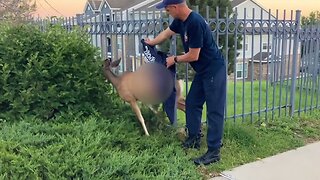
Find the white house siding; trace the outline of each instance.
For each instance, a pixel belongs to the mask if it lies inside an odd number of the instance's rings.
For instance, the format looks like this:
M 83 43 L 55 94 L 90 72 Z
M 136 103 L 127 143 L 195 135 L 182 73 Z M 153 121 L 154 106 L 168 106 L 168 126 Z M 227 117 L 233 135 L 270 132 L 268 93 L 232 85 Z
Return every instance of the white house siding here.
M 260 33 L 258 28 L 258 32 L 253 33 L 247 32 L 241 43 L 243 48 L 237 51 L 239 54 L 236 60 L 240 63 L 249 61 L 254 56 L 260 52 L 269 52 L 274 55 L 270 57 L 282 57 L 283 51 L 285 57 L 293 53 L 293 42 L 292 37 L 288 39 L 284 39 L 284 46 L 282 46 L 283 40 L 280 36 L 282 34 L 276 34 L 270 33 L 268 36 L 267 32 Z M 125 33 L 121 35 L 108 35 L 112 45 L 112 54 L 117 57 L 122 56 L 127 59 L 134 58 L 139 59 L 141 56 L 141 46 L 140 39 L 147 37 L 153 38 L 156 33 L 152 32 L 148 34 L 135 33 L 137 34 Z M 269 12 L 262 7 L 251 0 L 247 0 L 233 8 L 237 15 L 237 19 L 241 21 L 245 19 L 249 22 L 253 19 L 258 20 L 263 20 L 265 21 L 270 19 L 275 21 L 275 17 L 269 14 Z M 117 11 L 116 15 L 118 20 L 122 19 L 123 21 L 132 20 L 160 18 L 160 12 L 156 10 L 154 15 L 152 11 L 147 13 L 143 9 L 139 9 L 141 13 L 132 13 L 132 10 L 151 2 L 153 2 L 150 0 L 140 4 L 136 5 L 134 9 Z M 105 46 L 106 41 L 98 34 L 96 35 L 92 35 L 92 43 L 101 49 Z M 100 6 L 100 11 L 115 13 L 114 9 L 110 8 L 108 4 L 104 1 L 104 5 Z M 132 69 L 134 63 L 129 63 L 124 65 L 123 69 Z M 253 24 L 247 23 L 246 28 L 251 29 Z M 91 19 L 99 22 L 100 20 L 99 16 Z M 262 28 L 267 28 L 267 24 L 265 22 Z M 259 24 L 255 24 L 255 27 L 261 28 Z M 271 61 L 275 61 L 279 59 L 268 59 Z M 110 22 L 115 19 L 110 18 Z M 133 26 L 129 26 L 129 28 L 133 28 Z M 136 25 L 135 28 L 139 28 Z M 289 47 L 290 43 L 292 47 Z M 264 46 L 270 46 L 265 48 Z M 260 59 L 253 59 L 256 60 Z
M 242 44 L 242 49 L 238 50 L 239 55 L 237 58 L 237 62 L 236 66 L 242 66 L 243 62 L 245 62 L 245 69 L 251 69 L 248 66 L 250 60 L 254 60 L 255 62 L 259 62 L 261 58 L 252 58 L 256 55 L 261 52 L 270 52 L 270 58 L 267 59 L 270 63 L 274 62 L 276 63 L 282 60 L 285 64 L 289 63 L 292 59 L 293 49 L 293 42 L 294 37 L 288 33 L 283 34 L 282 32 L 277 31 L 271 32 L 269 27 L 267 23 L 263 23 L 262 26 L 258 23 L 252 24 L 251 21 L 259 22 L 259 20 L 263 20 L 265 22 L 269 20 L 273 21 L 277 19 L 271 14 L 269 14 L 269 10 L 263 7 L 259 4 L 250 0 L 248 0 L 239 4 L 235 7 L 233 9 L 237 15 L 237 19 L 241 21 L 247 20 L 246 27 L 249 32 L 243 33 L 241 44 Z M 271 27 L 275 29 L 280 26 L 273 23 L 271 23 Z M 252 29 L 253 25 L 256 29 L 256 32 L 252 33 Z M 260 28 L 265 28 L 265 31 L 259 32 L 263 29 Z M 254 68 L 258 67 L 256 64 Z M 261 75 L 264 76 L 265 74 Z M 300 52 L 297 53 L 300 54 Z
M 272 47 L 272 36 L 265 35 L 259 36 L 261 35 L 252 35 L 248 34 L 244 36 L 243 35 L 243 39 L 241 43 L 242 44 L 242 48 L 243 49 L 239 50 L 239 54 L 238 58 L 242 59 L 243 58 L 247 59 L 252 57 L 258 53 L 262 51 L 263 52 L 268 52 L 268 47 L 265 50 L 264 47 L 264 42 L 266 45 L 267 46 Z M 270 47 L 269 49 L 269 53 L 271 51 Z M 268 42 L 269 39 L 269 44 Z
M 238 58 L 242 59 L 245 55 L 246 58 L 250 58 L 252 57 L 259 52 L 260 52 L 260 48 L 263 44 L 264 43 L 268 43 L 268 36 L 269 38 L 269 44 L 272 44 L 272 40 L 273 38 L 272 33 L 269 37 L 267 34 L 263 33 L 262 36 L 262 42 L 259 34 L 246 33 L 241 42 L 243 49 L 239 50 L 239 54 Z M 270 16 L 269 13 L 260 6 L 256 4 L 250 0 L 246 0 L 248 1 L 243 2 L 233 9 L 237 15 L 237 19 L 241 20 L 246 19 L 248 22 L 253 19 L 258 20 L 262 19 L 265 20 L 269 20 L 269 15 L 271 20 L 275 19 L 274 18 L 273 16 Z M 247 22 L 246 27 L 250 28 L 253 24 Z M 254 26 L 257 27 L 261 28 L 259 24 Z M 265 28 L 268 25 L 264 25 Z M 252 52 L 253 49 L 253 54 Z
M 293 47 L 293 37 L 292 35 L 290 39 L 289 36 L 284 38 L 279 36 L 279 37 L 274 36 L 276 35 L 269 35 L 265 34 L 260 36 L 261 35 L 247 35 L 243 37 L 247 40 L 241 42 L 243 43 L 241 44 L 246 43 L 245 44 L 239 52 L 240 54 L 237 58 L 241 58 L 245 57 L 246 59 L 255 56 L 257 53 L 262 52 L 267 52 L 274 53 L 278 55 L 282 55 L 283 52 L 286 55 L 290 53 L 292 53 Z M 268 48 L 269 45 L 269 50 Z
M 238 10 L 237 11 L 237 18 L 240 19 L 244 19 L 244 18 L 248 19 L 252 19 L 253 17 L 253 10 L 254 12 L 254 19 L 261 19 L 262 16 L 262 19 L 269 19 L 269 14 L 268 10 L 267 10 L 259 5 L 258 5 L 254 2 L 250 1 L 252 0 L 248 0 L 244 2 L 233 8 L 234 11 Z M 272 15 L 270 19 L 275 19 Z M 261 10 L 263 10 L 262 12 L 261 14 Z

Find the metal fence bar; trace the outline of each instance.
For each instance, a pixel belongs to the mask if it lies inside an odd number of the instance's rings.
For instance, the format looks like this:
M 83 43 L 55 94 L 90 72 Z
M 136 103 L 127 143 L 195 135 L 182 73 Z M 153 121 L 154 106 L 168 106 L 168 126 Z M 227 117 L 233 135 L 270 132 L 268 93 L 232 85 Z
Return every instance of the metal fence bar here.
M 138 32 L 139 36 L 138 34 L 139 39 L 141 39 L 143 35 L 142 30 L 142 25 L 141 27 L 142 20 L 141 11 L 139 11 L 139 21 L 138 19 L 139 23 L 139 32 L 138 30 L 139 34 Z M 143 61 L 142 58 L 142 53 L 140 53 L 140 63 L 141 65 Z
M 275 105 L 276 93 L 276 84 L 278 79 L 277 77 L 278 57 L 277 55 L 278 49 L 280 45 L 277 43 L 279 43 L 278 36 L 278 30 L 279 24 L 278 19 L 279 15 L 278 14 L 278 9 L 276 12 L 275 33 L 274 34 L 273 40 L 275 40 L 273 44 L 274 53 L 272 53 L 272 82 L 271 80 L 273 90 L 272 93 L 272 107 L 274 110 Z M 275 112 L 273 111 L 272 112 L 272 120 L 274 120 L 275 116 Z
M 262 94 L 261 96 L 262 90 L 262 81 L 261 83 L 262 79 L 262 53 L 260 53 L 259 70 L 259 86 L 258 84 L 259 91 L 259 95 L 258 100 L 259 98 L 258 105 L 259 112 L 258 116 L 259 122 L 261 118 L 261 100 Z M 263 9 L 261 9 L 260 14 L 260 32 L 259 34 L 260 38 L 259 36 L 260 44 L 260 49 L 259 47 L 260 52 L 262 52 L 263 46 L 263 35 L 262 31 L 263 32 L 262 28 L 264 28 L 263 25 L 263 11 L 264 13 Z
M 220 20 L 219 15 L 219 8 L 217 5 L 216 10 L 216 19 L 215 17 L 216 21 L 216 25 L 215 30 L 216 28 L 216 35 L 215 33 L 216 37 L 215 40 L 217 45 L 219 46 L 219 30 L 221 26 L 220 27 L 219 18 Z M 197 7 L 197 12 L 199 12 L 199 10 Z
M 304 113 L 308 112 L 307 111 L 308 105 L 307 107 L 308 99 L 308 94 L 309 84 L 310 72 L 313 68 L 311 67 L 313 66 L 310 59 L 311 53 L 311 47 L 312 49 L 311 42 L 311 37 L 308 36 L 307 41 L 307 47 L 306 49 L 307 51 L 305 55 L 309 58 L 307 60 L 306 58 L 306 63 L 308 68 L 305 75 L 304 84 L 303 89 L 304 87 L 304 92 L 305 96 L 304 101 Z M 310 33 L 311 26 L 310 25 L 308 29 L 307 27 L 307 32 Z
M 291 111 L 290 114 L 292 116 L 294 115 L 295 105 L 295 101 L 296 83 L 296 71 L 298 56 L 299 41 L 300 29 L 300 25 L 301 11 L 299 10 L 297 11 L 296 12 L 296 16 L 295 21 L 296 19 L 296 31 L 294 39 L 293 51 L 293 55 L 292 72 L 292 76 L 291 78 L 292 82 L 290 96 Z
M 312 71 L 312 75 L 310 81 L 311 84 L 310 91 L 311 94 L 310 105 L 311 110 L 312 110 L 313 105 L 314 89 L 315 78 L 317 77 L 317 71 L 316 73 L 317 69 L 317 64 L 319 63 L 316 63 L 316 56 L 318 56 L 318 55 L 314 53 L 312 53 L 316 50 L 312 48 L 311 52 L 312 52 L 311 58 L 313 67 Z M 315 47 L 315 38 L 311 38 L 311 46 L 314 47 Z M 311 32 L 313 35 L 314 30 L 313 26 L 312 28 L 311 26 Z M 310 114 L 311 112 L 310 110 Z
M 173 35 L 170 40 L 170 54 L 176 56 L 177 54 L 177 35 Z M 177 105 L 175 104 L 174 120 L 174 125 L 177 125 Z M 169 20 L 168 26 L 172 23 L 173 19 L 174 18 L 170 17 Z M 186 83 L 187 81 L 186 88 L 186 92 L 188 92 L 188 78 L 186 78 Z M 177 77 L 176 74 L 174 78 L 176 81 Z M 185 113 L 185 117 L 186 119 L 186 115 Z M 176 69 L 177 71 L 177 66 Z
M 320 61 L 320 57 L 319 52 L 320 51 L 319 40 L 320 35 L 319 24 L 318 26 L 314 26 L 314 38 L 315 54 L 314 52 L 315 56 L 315 68 L 316 68 L 314 72 L 314 83 L 316 88 L 317 82 L 318 78 L 319 80 L 320 66 L 319 68 L 320 64 L 318 62 Z M 319 92 L 318 94 L 318 89 L 314 89 L 313 93 L 317 94 L 316 95 L 316 103 L 317 105 L 318 98 Z
M 122 62 L 124 71 L 122 72 L 127 71 L 131 71 L 131 69 L 132 68 L 128 67 L 130 63 L 130 62 L 127 64 L 128 60 L 130 61 L 130 60 L 128 56 L 123 53 L 125 53 L 124 48 L 125 50 L 125 44 L 128 45 L 124 42 L 127 40 L 123 38 L 127 38 L 129 37 L 124 37 L 125 32 L 123 28 L 124 27 L 123 16 L 124 13 L 120 12 L 119 11 L 120 21 L 120 28 L 119 28 L 117 23 L 117 28 L 117 30 L 118 28 L 120 32 L 119 33 L 121 38 L 120 43 L 121 41 L 121 56 L 123 60 Z M 118 48 L 117 49 L 118 51 Z
M 229 35 L 228 31 L 230 27 L 229 28 L 230 23 L 229 25 L 229 20 L 227 17 L 226 21 L 225 26 L 226 24 L 225 30 L 224 32 L 226 33 L 225 44 L 225 51 L 226 53 L 225 58 L 226 70 L 226 74 L 225 75 L 227 80 L 228 75 L 228 71 L 229 57 L 228 53 L 229 51 Z M 227 94 L 229 90 L 228 84 L 226 87 L 225 100 L 225 107 L 228 107 L 228 98 Z M 225 117 L 227 117 L 228 113 L 228 108 L 225 108 Z M 230 14 L 229 13 L 229 10 L 227 6 L 226 11 L 226 15 Z M 207 17 L 209 17 L 209 12 L 207 9 Z
M 316 62 L 320 62 L 320 54 L 319 56 L 320 52 L 320 25 L 319 25 L 315 28 L 317 29 L 316 38 L 316 55 L 319 55 L 317 56 L 316 57 Z M 318 86 L 316 92 L 317 96 L 316 97 L 316 104 L 315 108 L 318 109 L 319 107 L 319 102 L 320 86 L 320 76 L 319 78 L 320 70 L 320 64 L 318 63 L 317 64 L 317 84 Z
M 287 72 L 286 77 L 287 75 L 286 88 L 286 104 L 289 104 L 288 99 L 290 91 L 289 92 L 289 87 L 290 71 L 291 70 L 290 66 L 292 58 L 291 54 L 292 52 L 291 48 L 292 44 L 292 31 L 289 31 L 288 35 L 289 43 L 289 54 L 287 68 Z M 290 27 L 292 27 L 293 17 L 293 12 L 291 9 L 290 14 Z M 287 106 L 285 109 L 285 116 L 287 116 L 287 111 L 291 109 L 287 109 Z
M 249 112 L 242 114 L 237 114 L 233 116 L 226 117 L 226 119 L 237 118 L 242 118 L 242 116 L 247 117 L 252 115 L 250 114 L 257 115 L 259 114 L 259 111 L 254 111 L 252 112 L 253 113 Z M 261 112 L 270 112 L 281 109 L 286 108 L 283 106 L 275 106 L 275 107 L 271 109 L 270 107 L 267 111 L 267 109 L 262 109 Z
M 269 91 L 269 84 L 270 76 L 269 78 L 270 72 L 270 58 L 269 53 L 270 55 L 270 48 L 268 47 L 271 47 L 270 41 L 271 39 L 270 37 L 271 33 L 269 30 L 267 33 L 267 44 L 268 48 L 267 49 L 267 53 L 268 55 L 266 59 L 267 59 L 267 67 L 266 84 L 266 109 L 265 118 L 267 123 L 268 119 L 268 118 L 269 96 L 268 89 Z M 268 17 L 267 21 L 268 29 L 272 28 L 271 27 L 271 9 L 269 9 L 268 13 Z
M 237 78 L 237 68 L 236 63 L 237 59 L 237 55 L 238 43 L 237 44 L 238 36 L 238 30 L 237 32 L 238 26 L 238 19 L 237 21 L 238 11 L 236 7 L 235 12 L 234 19 L 232 19 L 234 22 L 234 30 L 235 28 L 233 35 L 234 33 L 234 45 L 235 49 L 234 54 L 234 63 L 233 70 L 234 74 L 233 79 L 234 77 L 233 84 L 234 84 L 233 89 L 233 118 L 234 116 L 233 120 L 235 124 L 236 121 L 236 117 L 237 103 L 236 95 L 237 96 L 236 82 Z
M 300 90 L 299 95 L 299 99 L 298 103 L 299 101 L 298 115 L 300 116 L 302 104 L 302 96 L 303 92 L 302 90 L 303 90 L 305 85 L 304 85 L 306 73 L 305 70 L 305 64 L 308 67 L 307 61 L 306 63 L 304 56 L 307 54 L 307 41 L 301 39 L 303 43 L 302 44 L 303 49 L 301 57 L 302 71 L 300 70 L 301 71 L 300 74 L 299 81 L 300 79 L 299 92 Z
M 280 71 L 279 69 L 280 79 L 279 96 L 279 106 L 283 105 L 282 104 L 282 96 L 283 90 L 282 92 L 283 87 L 283 83 L 284 79 L 285 79 L 284 74 L 285 71 L 283 70 L 285 65 L 284 64 L 286 61 L 285 53 L 286 43 L 286 36 L 285 38 L 286 32 L 286 26 L 285 22 L 286 16 L 286 12 L 284 9 L 283 16 L 284 14 L 284 19 L 281 23 L 282 29 L 282 34 L 280 28 L 280 33 L 281 47 L 278 48 L 282 50 L 279 50 L 280 64 Z M 279 115 L 277 116 L 281 116 L 281 110 L 279 110 Z M 281 55 L 280 53 L 281 51 Z
M 251 37 L 251 46 L 252 44 L 251 53 L 251 70 L 250 89 L 250 95 L 251 93 L 250 100 L 250 109 L 251 113 L 250 118 L 250 122 L 253 122 L 253 107 L 254 109 L 253 100 L 253 90 L 254 74 L 254 53 L 255 41 L 254 37 L 255 33 L 255 25 L 254 21 L 255 17 L 255 10 L 253 7 L 252 12 L 252 19 L 250 23 L 250 24 L 252 28 Z M 249 62 L 248 63 L 249 65 Z
M 243 44 L 244 44 L 243 48 L 243 52 L 242 67 L 242 77 L 243 75 L 242 82 L 242 98 L 245 99 L 245 70 L 246 50 L 246 37 L 247 21 L 246 19 L 247 15 L 247 10 L 248 9 L 244 8 L 244 18 L 243 22 L 244 26 L 243 33 L 243 40 L 244 40 Z M 245 106 L 245 101 L 242 101 L 242 122 L 244 122 Z

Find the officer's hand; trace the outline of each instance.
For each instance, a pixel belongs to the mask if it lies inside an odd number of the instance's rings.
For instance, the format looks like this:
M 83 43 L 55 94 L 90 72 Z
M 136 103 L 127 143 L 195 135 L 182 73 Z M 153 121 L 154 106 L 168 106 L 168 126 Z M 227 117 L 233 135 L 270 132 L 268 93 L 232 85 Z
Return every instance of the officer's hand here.
M 150 39 L 148 38 L 143 39 L 145 40 L 145 44 L 146 43 L 149 45 L 153 45 Z
M 171 56 L 166 58 L 166 62 L 167 68 L 168 68 L 174 64 L 175 64 L 174 60 L 174 56 Z

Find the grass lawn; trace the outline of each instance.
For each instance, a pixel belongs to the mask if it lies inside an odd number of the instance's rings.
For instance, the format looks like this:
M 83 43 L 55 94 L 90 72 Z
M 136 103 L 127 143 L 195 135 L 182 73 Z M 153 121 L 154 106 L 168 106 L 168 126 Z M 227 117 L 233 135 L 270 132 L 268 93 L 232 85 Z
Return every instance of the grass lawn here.
M 28 116 L 22 121 L 7 122 L 2 119 L 0 125 L 0 179 L 207 179 L 214 176 L 224 170 L 292 149 L 320 139 L 320 111 L 316 112 L 312 115 L 303 115 L 300 119 L 296 118 L 292 119 L 287 117 L 275 120 L 267 124 L 263 123 L 250 123 L 234 122 L 230 120 L 226 122 L 224 134 L 224 146 L 222 150 L 222 161 L 213 165 L 196 167 L 191 160 L 205 152 L 206 148 L 205 136 L 202 140 L 202 146 L 200 150 L 183 150 L 180 145 L 182 140 L 178 138 L 176 129 L 163 125 L 160 120 L 156 120 L 153 115 L 146 110 L 143 112 L 148 122 L 150 137 L 144 136 L 141 126 L 128 106 L 124 105 L 117 110 L 114 114 L 107 117 L 96 114 L 84 119 L 74 114 L 62 115 L 54 121 L 44 122 Z
M 6 119 L 0 119 L 0 179 L 208 179 L 225 170 L 266 157 L 302 146 L 308 143 L 320 140 L 320 111 L 315 110 L 312 114 L 308 113 L 301 113 L 301 117 L 290 118 L 282 113 L 281 117 L 275 116 L 272 121 L 258 121 L 258 117 L 254 116 L 253 123 L 250 122 L 250 116 L 238 119 L 226 119 L 221 160 L 218 164 L 195 167 L 191 159 L 203 154 L 206 150 L 206 141 L 203 137 L 200 150 L 183 150 L 180 145 L 183 138 L 179 134 L 177 128 L 165 126 L 163 115 L 156 116 L 149 110 L 143 107 L 143 114 L 147 122 L 150 137 L 145 137 L 141 126 L 128 104 L 118 103 L 112 114 L 104 115 L 97 113 L 87 117 L 72 113 L 60 114 L 55 120 L 47 121 L 42 121 L 36 118 L 28 116 L 16 120 Z M 243 86 L 237 84 L 236 89 L 236 113 L 242 113 L 242 102 L 241 102 Z M 267 92 L 264 84 L 262 83 L 260 96 L 255 92 L 253 102 L 254 108 L 260 107 L 257 99 L 262 99 L 261 104 L 267 103 L 261 96 Z M 229 84 L 228 99 L 228 114 L 232 115 L 233 103 L 233 92 L 231 88 L 235 84 Z M 245 93 L 245 112 L 249 112 L 251 101 L 250 93 Z M 183 127 L 185 122 L 183 113 L 179 112 L 178 128 Z M 285 103 L 285 96 L 270 93 L 270 97 L 275 97 L 275 102 L 279 102 L 280 96 Z M 244 88 L 246 92 L 251 90 L 251 84 L 246 83 Z M 274 86 L 274 92 L 280 92 L 279 86 Z M 254 90 L 258 85 L 254 83 Z M 205 124 L 203 130 L 206 135 Z M 273 103 L 268 106 L 273 107 Z M 274 102 L 270 99 L 269 103 Z
M 239 81 L 235 82 L 229 82 L 227 89 L 226 116 L 229 119 L 233 119 L 240 118 L 244 121 L 255 121 L 256 119 L 263 120 L 273 120 L 277 116 L 285 116 L 289 115 L 291 106 L 290 100 L 291 96 L 291 81 L 285 81 L 272 84 L 266 81 L 262 81 L 246 82 Z M 299 114 L 302 112 L 319 107 L 319 100 L 318 89 L 319 83 L 312 84 L 312 81 L 307 79 L 298 79 L 297 81 L 295 93 L 295 112 Z M 181 120 L 185 121 L 185 116 L 183 112 L 178 111 L 177 117 Z M 204 104 L 203 115 L 202 119 L 206 119 L 206 107 Z M 190 87 L 191 83 L 188 83 L 188 88 Z M 304 88 L 298 88 L 300 87 L 306 87 Z

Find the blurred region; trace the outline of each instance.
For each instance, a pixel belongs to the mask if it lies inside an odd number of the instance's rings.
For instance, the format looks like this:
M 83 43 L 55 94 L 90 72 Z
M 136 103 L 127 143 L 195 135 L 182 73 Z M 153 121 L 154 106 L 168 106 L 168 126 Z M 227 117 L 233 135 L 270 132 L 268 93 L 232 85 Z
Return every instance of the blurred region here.
M 151 104 L 159 104 L 163 102 L 169 97 L 173 90 L 174 82 L 173 76 L 171 72 L 164 66 L 158 63 L 147 63 L 138 68 L 135 74 L 136 78 L 133 78 L 135 82 L 130 82 L 133 83 L 131 87 L 135 88 L 134 92 L 135 91 L 139 97 L 136 97 L 144 103 Z

